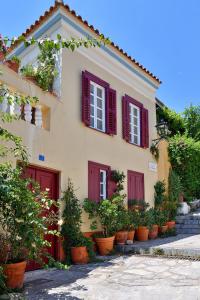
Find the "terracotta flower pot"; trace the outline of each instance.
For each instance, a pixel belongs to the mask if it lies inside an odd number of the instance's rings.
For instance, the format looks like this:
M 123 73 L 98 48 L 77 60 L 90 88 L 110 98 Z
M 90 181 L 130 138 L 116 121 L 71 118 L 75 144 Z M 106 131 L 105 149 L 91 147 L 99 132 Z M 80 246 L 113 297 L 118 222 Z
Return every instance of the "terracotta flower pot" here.
M 72 247 L 71 250 L 71 254 L 72 262 L 75 264 L 87 264 L 89 260 L 89 258 L 86 246 L 82 246 L 78 247 Z
M 1 50 L 0 55 L 0 61 L 3 61 L 5 59 L 5 55 Z
M 23 287 L 24 279 L 24 275 L 26 267 L 27 262 L 25 261 L 17 263 L 3 265 L 3 271 L 6 277 L 6 286 L 11 289 L 15 289 L 17 288 L 19 289 Z
M 137 237 L 139 241 L 147 241 L 148 239 L 149 229 L 145 226 L 139 226 L 137 230 Z
M 7 60 L 9 61 L 6 61 L 6 65 L 10 68 L 17 73 L 18 73 L 19 68 L 19 64 L 16 62 L 11 60 Z
M 135 230 L 131 230 L 129 231 L 128 232 L 127 240 L 132 240 L 133 242 L 135 234 Z
M 128 231 L 119 231 L 115 234 L 115 238 L 116 244 L 123 244 L 123 246 L 126 242 L 128 235 Z
M 175 221 L 169 221 L 165 224 L 168 226 L 168 229 L 173 229 L 175 226 Z
M 168 225 L 164 225 L 160 227 L 160 225 L 158 230 L 159 232 L 160 233 L 165 233 L 168 229 Z
M 110 253 L 113 249 L 114 245 L 114 242 L 115 236 L 111 236 L 113 237 L 101 238 L 95 238 L 96 244 L 97 242 L 97 247 L 100 255 L 106 255 Z
M 149 232 L 149 239 L 153 239 L 157 238 L 158 234 L 158 225 L 155 224 L 155 226 L 154 224 Z
M 95 253 L 97 250 L 96 244 L 94 239 L 93 236 L 94 232 L 85 232 L 83 233 L 84 237 L 85 237 L 91 240 L 93 244 L 93 249 Z

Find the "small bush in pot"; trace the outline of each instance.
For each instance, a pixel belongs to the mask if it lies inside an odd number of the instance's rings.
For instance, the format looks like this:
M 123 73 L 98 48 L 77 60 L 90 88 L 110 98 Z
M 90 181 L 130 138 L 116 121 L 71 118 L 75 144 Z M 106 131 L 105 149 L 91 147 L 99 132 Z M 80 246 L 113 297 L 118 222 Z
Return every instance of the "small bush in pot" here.
M 154 208 L 150 208 L 147 212 L 149 220 L 150 225 L 149 232 L 149 237 L 150 239 L 154 239 L 157 238 L 158 234 L 158 225 L 156 223 L 156 215 L 155 210 Z
M 76 264 L 81 263 L 87 263 L 89 259 L 93 258 L 94 254 L 93 249 L 93 245 L 92 241 L 88 238 L 84 237 L 83 233 L 81 231 L 81 227 L 82 221 L 81 217 L 82 213 L 80 202 L 75 194 L 73 184 L 69 178 L 67 188 L 64 192 L 61 200 L 64 204 L 65 207 L 63 211 L 62 216 L 61 234 L 63 237 L 63 243 L 66 259 L 68 263 L 72 262 Z
M 0 259 L 6 276 L 6 285 L 10 288 L 21 288 L 23 285 L 24 274 L 27 260 L 36 260 L 43 264 L 41 257 L 45 254 L 44 250 L 51 245 L 45 238 L 45 234 L 58 234 L 56 230 L 54 231 L 49 230 L 49 225 L 54 224 L 57 219 L 57 215 L 53 212 L 49 215 L 45 212 L 48 212 L 53 204 L 56 205 L 53 200 L 48 199 L 46 192 L 42 193 L 40 190 L 38 185 L 28 179 L 22 178 L 22 170 L 18 166 L 15 170 L 8 164 L 0 164 L 0 214 L 1 242 L 1 255 Z M 30 191 L 30 183 L 33 187 Z
M 115 235 L 115 240 L 117 244 L 125 244 L 128 238 L 128 233 L 130 228 L 131 230 L 131 221 L 129 212 L 123 207 L 118 211 L 118 228 L 119 228 Z
M 154 222 L 154 215 L 152 210 L 150 209 L 147 211 L 140 211 L 139 214 L 139 224 L 137 232 L 137 237 L 139 241 L 144 241 L 148 240 L 149 230 L 151 229 Z
M 21 60 L 18 58 L 20 57 L 14 56 L 12 57 L 10 58 L 12 59 L 7 60 L 6 63 L 11 69 L 17 73 L 18 73 L 19 68 Z
M 163 233 L 167 231 L 168 227 L 166 224 L 167 220 L 167 215 L 166 211 L 160 210 L 156 210 L 155 213 L 156 222 L 159 227 L 159 229 L 158 227 L 159 233 Z
M 119 227 L 118 223 L 119 207 L 122 205 L 123 199 L 121 196 L 117 196 L 109 200 L 109 199 L 102 200 L 98 203 L 93 201 L 89 199 L 85 199 L 83 205 L 84 210 L 89 214 L 89 219 L 92 221 L 91 226 L 91 230 L 97 230 L 97 220 L 99 220 L 102 228 L 102 234 L 97 236 L 95 238 L 100 255 L 106 255 L 113 250 L 114 243 L 115 233 Z

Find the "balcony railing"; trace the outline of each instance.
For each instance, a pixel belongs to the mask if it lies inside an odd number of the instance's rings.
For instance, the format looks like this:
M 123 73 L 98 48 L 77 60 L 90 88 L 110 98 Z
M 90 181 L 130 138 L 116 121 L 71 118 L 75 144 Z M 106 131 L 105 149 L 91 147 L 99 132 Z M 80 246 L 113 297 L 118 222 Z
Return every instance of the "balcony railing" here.
M 6 97 L 5 96 L 0 106 L 0 110 L 5 113 L 12 114 L 10 115 L 15 115 L 28 123 L 34 124 L 36 127 L 43 128 L 48 130 L 49 128 L 48 123 L 49 125 L 48 118 L 49 113 L 49 108 L 43 105 L 38 104 L 40 105 L 33 106 L 29 104 L 22 105 L 18 105 L 17 103 L 10 105 Z

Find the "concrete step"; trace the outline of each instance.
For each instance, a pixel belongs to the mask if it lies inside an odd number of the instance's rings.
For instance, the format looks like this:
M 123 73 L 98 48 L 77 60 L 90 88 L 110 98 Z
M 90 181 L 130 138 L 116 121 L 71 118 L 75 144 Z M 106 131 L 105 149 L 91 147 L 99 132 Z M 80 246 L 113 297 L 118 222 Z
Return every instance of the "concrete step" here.
M 181 229 L 176 229 L 176 233 L 179 234 L 200 234 L 200 228 L 179 228 Z
M 145 242 L 140 242 L 136 241 L 131 245 L 116 245 L 116 249 L 119 253 L 128 254 L 132 253 L 139 254 L 169 255 L 172 256 L 189 257 L 193 259 L 200 259 L 200 234 L 199 236 L 188 234 L 181 234 L 174 237 L 163 238 L 163 239 L 159 238 L 154 240 L 149 240 Z

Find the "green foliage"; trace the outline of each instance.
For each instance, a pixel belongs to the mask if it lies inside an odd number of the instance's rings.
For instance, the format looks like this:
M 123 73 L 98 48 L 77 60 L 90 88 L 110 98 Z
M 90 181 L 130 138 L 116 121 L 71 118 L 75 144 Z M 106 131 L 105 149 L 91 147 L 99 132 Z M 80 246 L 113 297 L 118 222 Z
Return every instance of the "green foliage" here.
M 159 225 L 160 227 L 164 225 L 165 225 L 168 220 L 168 216 L 166 211 L 164 210 L 162 210 L 156 209 L 154 213 L 155 217 L 155 224 Z
M 118 224 L 119 218 L 119 214 L 121 214 L 121 209 L 123 205 L 123 197 L 119 196 L 117 196 L 109 200 L 107 199 L 101 201 L 101 202 L 97 203 L 89 199 L 85 199 L 83 205 L 84 210 L 89 214 L 89 219 L 93 220 L 92 221 L 91 227 L 92 231 L 97 229 L 97 218 L 98 218 L 101 224 L 104 238 L 105 237 L 109 237 L 113 236 L 116 231 L 118 230 L 120 225 Z
M 38 63 L 37 71 L 36 73 L 36 77 L 35 77 L 38 84 L 44 91 L 52 91 L 54 79 L 58 74 L 55 64 L 58 51 L 53 47 L 49 44 L 41 44 L 39 45 L 40 53 L 37 59 Z
M 5 283 L 5 278 L 6 280 L 4 273 L 3 274 L 3 269 L 0 265 L 0 295 L 7 294 L 8 291 Z
M 119 195 L 120 193 L 124 188 L 123 184 L 124 184 L 125 177 L 126 177 L 124 173 L 117 170 L 113 170 L 111 173 L 111 178 L 116 184 L 116 193 L 115 191 L 114 196 Z
M 155 224 L 155 213 L 153 208 L 151 208 L 146 211 L 142 210 L 137 212 L 138 214 L 138 220 L 139 226 L 145 226 L 150 229 L 153 227 L 151 226 Z
M 24 66 L 20 69 L 21 74 L 26 77 L 31 77 L 35 78 L 37 70 L 37 69 L 32 66 L 31 64 L 28 64 Z
M 184 116 L 184 120 L 187 132 L 187 136 L 194 138 L 196 141 L 200 141 L 200 105 L 196 106 L 190 105 L 190 107 L 185 109 L 183 113 Z
M 166 193 L 165 182 L 163 181 L 157 181 L 155 185 L 154 186 L 155 193 L 154 194 L 154 201 L 155 207 L 161 207 L 165 199 L 165 191 Z
M 144 211 L 149 207 L 149 203 L 145 202 L 145 200 L 141 199 L 142 200 L 134 199 L 129 199 L 128 202 L 129 208 L 134 211 L 135 210 Z
M 69 263 L 71 260 L 71 247 L 85 246 L 87 247 L 90 258 L 94 256 L 93 250 L 92 249 L 93 245 L 91 241 L 87 238 L 84 237 L 80 229 L 81 227 L 82 222 L 81 218 L 82 212 L 81 206 L 79 201 L 75 194 L 73 185 L 69 178 L 68 183 L 68 185 L 66 191 L 65 190 L 61 199 L 63 202 L 65 206 L 62 216 L 63 224 L 62 222 L 61 230 L 61 234 L 64 238 L 64 242 L 63 243 L 66 255 L 66 257 Z
M 16 56 L 12 56 L 11 59 L 11 61 L 16 62 L 18 64 L 20 64 L 21 60 L 20 58 Z
M 45 240 L 44 234 L 58 235 L 58 232 L 53 230 L 49 230 L 48 227 L 57 221 L 57 216 L 53 211 L 47 214 L 50 208 L 55 202 L 47 198 L 46 192 L 41 193 L 39 187 L 28 179 L 23 179 L 21 175 L 21 169 L 19 168 L 13 169 L 9 164 L 0 165 L 0 227 L 2 231 L 0 238 L 1 248 L 5 250 L 1 252 L 1 260 L 5 263 L 13 263 L 28 259 L 34 259 L 38 260 L 41 256 L 45 247 L 49 247 L 50 243 Z M 31 191 L 29 188 L 31 183 L 33 187 Z
M 200 198 L 200 167 L 199 169 L 200 163 L 200 141 L 196 142 L 191 138 L 184 136 L 177 135 L 172 138 L 169 141 L 168 151 L 171 164 L 172 168 L 176 174 L 180 179 L 184 194 L 185 198 L 189 201 L 194 198 Z
M 52 256 L 49 255 L 48 258 L 48 264 L 44 265 L 45 270 L 46 269 L 51 268 L 55 268 L 61 270 L 65 270 L 69 269 L 69 266 L 60 262 L 55 260 Z
M 184 120 L 181 114 L 174 111 L 166 107 L 163 108 L 159 107 L 157 109 L 157 121 L 158 123 L 164 120 L 165 121 L 167 122 L 168 126 L 168 128 L 170 132 L 169 136 L 173 136 L 178 133 L 182 134 L 185 133 L 185 125 Z
M 168 182 L 168 195 L 169 201 L 179 202 L 179 197 L 181 193 L 183 190 L 182 184 L 181 183 L 180 178 L 173 169 L 170 169 L 169 173 Z
M 151 153 L 154 157 L 157 162 L 159 158 L 159 152 L 158 143 L 155 143 L 153 142 L 150 147 L 150 151 Z

